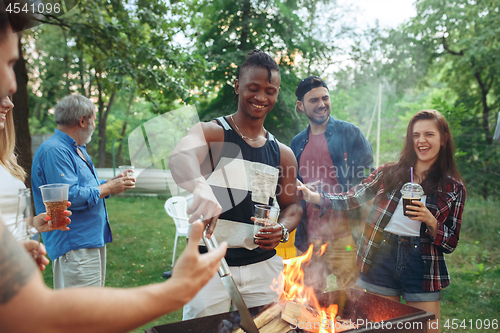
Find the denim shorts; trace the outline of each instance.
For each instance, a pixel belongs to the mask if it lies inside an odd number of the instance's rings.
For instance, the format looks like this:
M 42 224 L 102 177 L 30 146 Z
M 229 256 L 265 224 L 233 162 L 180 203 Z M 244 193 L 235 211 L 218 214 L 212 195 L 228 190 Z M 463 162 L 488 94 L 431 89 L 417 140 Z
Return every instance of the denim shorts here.
M 399 236 L 388 232 L 384 232 L 383 239 L 375 256 L 367 274 L 361 274 L 356 284 L 371 292 L 386 296 L 402 296 L 406 301 L 415 302 L 426 302 L 437 301 L 441 299 L 441 295 L 440 291 L 434 291 L 430 292 L 422 290 L 424 271 L 424 264 L 421 255 L 421 250 L 420 237 Z

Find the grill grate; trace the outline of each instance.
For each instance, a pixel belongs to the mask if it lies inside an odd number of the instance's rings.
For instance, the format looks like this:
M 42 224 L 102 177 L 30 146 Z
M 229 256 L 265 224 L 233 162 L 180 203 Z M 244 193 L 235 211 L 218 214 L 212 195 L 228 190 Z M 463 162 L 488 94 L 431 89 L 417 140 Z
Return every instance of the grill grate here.
M 426 332 L 426 322 L 435 318 L 434 314 L 396 302 L 360 290 L 352 289 L 339 290 L 317 295 L 318 300 L 321 305 L 338 304 L 340 316 L 344 321 L 347 328 L 348 323 L 361 324 L 357 329 L 349 329 L 342 332 L 407 332 L 411 333 Z M 239 321 L 238 312 L 229 312 L 220 314 L 153 327 L 144 331 L 148 333 L 228 333 L 237 328 Z M 249 309 L 254 317 L 258 314 L 264 306 Z M 297 328 L 296 332 L 306 332 Z

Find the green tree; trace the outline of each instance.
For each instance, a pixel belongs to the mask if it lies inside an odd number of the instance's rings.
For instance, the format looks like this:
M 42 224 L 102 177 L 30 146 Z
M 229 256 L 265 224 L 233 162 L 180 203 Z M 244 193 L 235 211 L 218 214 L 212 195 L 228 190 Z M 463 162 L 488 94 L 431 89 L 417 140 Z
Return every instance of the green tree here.
M 446 67 L 443 73 L 443 78 L 454 91 L 459 95 L 467 94 L 480 103 L 475 103 L 481 115 L 484 139 L 488 145 L 492 145 L 492 137 L 490 125 L 490 111 L 494 108 L 498 109 L 498 102 L 493 89 L 499 85 L 500 63 L 498 56 L 500 49 L 500 15 L 499 11 L 500 1 L 482 0 L 473 2 L 464 0 L 460 1 L 426 0 L 417 2 L 417 17 L 412 21 L 411 28 L 415 37 L 425 43 L 432 56 L 433 63 Z
M 478 192 L 486 199 L 499 186 L 490 180 L 500 174 L 497 150 L 492 141 L 492 137 L 496 116 L 500 107 L 499 90 L 500 62 L 498 56 L 500 49 L 500 15 L 499 10 L 500 2 L 496 0 L 480 0 L 476 1 L 462 0 L 455 1 L 441 0 L 420 0 L 415 3 L 418 14 L 398 30 L 393 30 L 386 40 L 385 49 L 388 58 L 386 69 L 392 72 L 392 76 L 400 85 L 401 90 L 412 84 L 427 82 L 437 76 L 456 96 L 453 107 L 446 103 L 446 107 L 438 100 L 433 104 L 449 112 L 457 112 L 461 120 L 454 119 L 455 124 L 467 127 L 472 131 L 458 131 L 457 144 L 459 152 L 459 163 L 471 190 Z
M 303 21 L 306 17 L 308 8 L 303 7 L 303 3 L 295 0 L 278 1 L 274 0 L 265 0 L 253 1 L 249 0 L 237 1 L 226 0 L 214 1 L 205 0 L 192 2 L 190 6 L 193 16 L 191 23 L 198 53 L 211 63 L 212 67 L 207 76 L 208 86 L 217 93 L 216 99 L 206 101 L 200 105 L 200 119 L 207 120 L 236 111 L 237 107 L 234 97 L 234 83 L 237 73 L 237 67 L 243 63 L 248 53 L 254 49 L 261 49 L 276 58 L 280 66 L 282 80 L 279 98 L 271 114 L 267 117 L 264 125 L 283 142 L 289 143 L 295 134 L 304 128 L 307 121 L 298 117 L 295 111 L 296 98 L 294 92 L 299 80 L 295 72 L 299 55 L 308 57 L 314 54 L 320 57 L 325 54 L 326 44 L 319 41 L 312 34 L 306 35 L 307 31 L 311 32 L 313 28 L 305 30 Z M 315 9 L 319 1 L 312 1 L 308 6 Z M 314 58 L 304 66 L 309 66 L 319 58 Z M 210 90 L 205 92 L 209 96 Z
M 198 73 L 205 71 L 205 61 L 199 56 L 192 56 L 182 47 L 173 42 L 173 37 L 183 29 L 183 17 L 185 9 L 182 3 L 170 5 L 161 1 L 139 1 L 133 5 L 119 0 L 86 0 L 80 2 L 78 8 L 63 18 L 48 17 L 43 22 L 59 27 L 59 39 L 60 47 L 47 47 L 51 52 L 44 55 L 44 59 L 61 59 L 64 65 L 58 72 L 55 68 L 46 76 L 58 74 L 59 80 L 55 79 L 59 93 L 79 92 L 95 100 L 98 108 L 97 118 L 98 128 L 98 167 L 106 166 L 106 146 L 108 118 L 116 100 L 119 91 L 129 90 L 128 99 L 132 91 L 151 102 L 156 112 L 164 112 L 180 101 L 186 103 L 193 101 L 197 96 L 192 92 L 203 83 Z M 53 103 L 54 99 L 50 95 L 50 89 L 44 89 L 41 94 Z M 59 79 L 63 68 L 65 80 Z

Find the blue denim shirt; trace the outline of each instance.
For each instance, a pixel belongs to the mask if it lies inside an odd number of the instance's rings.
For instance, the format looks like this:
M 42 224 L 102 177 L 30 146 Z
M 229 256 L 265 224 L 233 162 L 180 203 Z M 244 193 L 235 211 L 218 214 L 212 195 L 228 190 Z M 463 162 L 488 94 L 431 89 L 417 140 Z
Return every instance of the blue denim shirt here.
M 77 145 L 74 139 L 60 130 L 56 129 L 53 136 L 44 142 L 38 149 L 33 159 L 31 179 L 34 201 L 37 214 L 45 212 L 45 207 L 43 203 L 39 186 L 54 183 L 65 183 L 69 184 L 68 200 L 72 203 L 70 208 L 72 212 L 70 230 L 66 231 L 57 230 L 41 234 L 50 259 L 54 260 L 72 250 L 101 247 L 113 240 L 104 199 L 99 199 L 101 194 L 98 186 L 105 182 L 99 180 L 94 166 L 89 155 L 87 154 L 85 146 L 79 146 L 89 165 L 77 154 Z
M 366 177 L 373 169 L 373 151 L 371 145 L 358 127 L 351 123 L 335 119 L 330 115 L 325 133 L 326 140 L 333 164 L 336 168 L 336 175 L 338 183 L 342 186 L 343 191 L 348 191 L 353 187 L 363 181 Z M 310 125 L 305 130 L 301 132 L 293 138 L 290 146 L 297 160 L 297 163 L 300 167 L 300 158 L 305 147 L 309 141 Z M 307 218 L 305 206 L 305 202 L 303 202 L 303 215 L 297 229 L 295 240 L 295 246 L 304 253 L 307 249 Z M 299 168 L 298 179 L 302 181 Z

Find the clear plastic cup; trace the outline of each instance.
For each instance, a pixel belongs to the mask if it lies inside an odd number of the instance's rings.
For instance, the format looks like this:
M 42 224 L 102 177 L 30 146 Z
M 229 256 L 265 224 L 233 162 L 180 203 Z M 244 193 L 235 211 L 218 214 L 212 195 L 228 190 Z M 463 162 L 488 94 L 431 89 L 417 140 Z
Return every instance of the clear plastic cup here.
M 134 172 L 135 167 L 134 166 L 126 165 L 121 165 L 123 166 L 119 166 L 119 171 L 125 175 L 123 176 L 129 177 L 133 177 L 135 180 L 135 170 Z
M 411 217 L 415 217 L 415 216 L 407 213 L 406 205 L 412 205 L 413 200 L 414 201 L 420 201 L 424 193 L 423 189 L 419 184 L 415 183 L 408 182 L 402 187 L 401 191 L 403 203 L 403 210 L 404 216 Z
M 51 221 L 53 228 L 57 228 L 62 227 L 67 224 L 66 219 L 64 212 L 67 208 L 68 196 L 69 185 L 60 183 L 61 184 L 51 184 L 43 185 L 39 187 L 41 191 L 42 199 L 45 205 L 47 214 L 51 219 Z
M 254 237 L 259 238 L 257 234 L 261 233 L 260 229 L 265 227 L 276 226 L 280 210 L 279 208 L 273 206 L 260 204 L 255 204 L 254 223 Z

